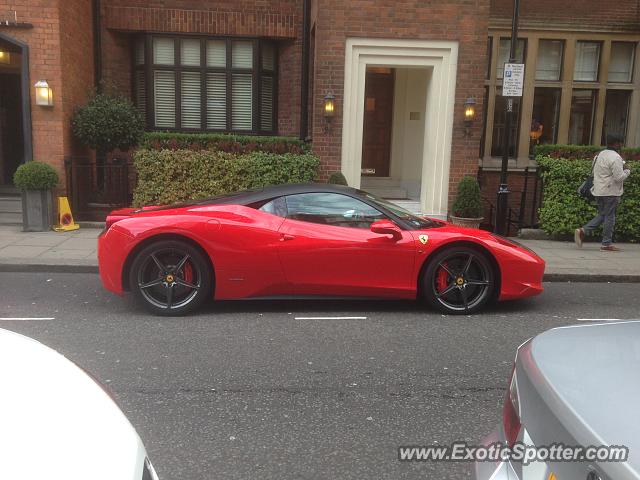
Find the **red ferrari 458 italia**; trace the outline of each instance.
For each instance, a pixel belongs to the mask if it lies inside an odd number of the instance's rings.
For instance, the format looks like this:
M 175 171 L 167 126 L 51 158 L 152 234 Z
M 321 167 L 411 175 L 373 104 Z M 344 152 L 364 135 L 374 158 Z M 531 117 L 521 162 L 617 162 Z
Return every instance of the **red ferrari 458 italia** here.
M 509 240 L 482 230 L 460 228 L 438 220 L 416 216 L 389 202 L 353 188 L 322 184 L 276 186 L 226 195 L 179 205 L 117 210 L 108 215 L 105 232 L 99 237 L 98 254 L 101 279 L 106 288 L 118 294 L 130 290 L 150 312 L 162 315 L 180 315 L 192 311 L 208 299 L 232 299 L 292 297 L 366 297 L 396 299 L 421 299 L 448 314 L 468 314 L 478 311 L 490 301 L 523 298 L 541 293 L 545 262 L 533 252 Z

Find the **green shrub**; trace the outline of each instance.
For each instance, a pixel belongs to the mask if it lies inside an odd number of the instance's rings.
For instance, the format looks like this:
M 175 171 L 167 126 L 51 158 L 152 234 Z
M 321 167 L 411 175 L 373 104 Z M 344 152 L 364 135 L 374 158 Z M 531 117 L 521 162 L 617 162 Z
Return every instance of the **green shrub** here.
M 334 172 L 329 176 L 328 181 L 329 184 L 332 184 L 348 186 L 348 183 L 345 177 L 342 172 L 336 171 L 338 172 Z
M 294 137 L 235 135 L 218 133 L 187 133 L 165 132 L 146 132 L 141 143 L 142 148 L 153 150 L 161 150 L 165 149 L 174 150 L 188 149 L 197 151 L 201 150 L 220 151 L 232 153 L 247 153 L 257 151 L 282 154 L 287 153 L 301 154 L 308 151 L 308 144 Z
M 164 205 L 196 199 L 252 188 L 284 183 L 296 183 L 311 182 L 316 179 L 320 159 L 311 154 L 276 154 L 261 152 L 254 152 L 240 155 L 217 151 L 165 150 L 156 150 L 140 149 L 134 153 L 134 163 L 138 177 L 138 182 L 134 192 L 134 205 Z
M 592 160 L 595 155 L 605 147 L 592 145 L 563 145 L 544 144 L 536 146 L 536 156 L 570 159 L 587 159 Z M 640 160 L 640 148 L 623 148 L 620 155 L 627 160 Z
M 475 177 L 466 176 L 459 182 L 457 195 L 452 208 L 452 214 L 457 217 L 470 218 L 477 218 L 482 216 L 482 203 L 478 181 Z
M 30 161 L 19 166 L 16 171 L 13 177 L 13 181 L 16 187 L 26 190 L 38 190 L 51 189 L 57 186 L 59 178 L 55 169 L 51 166 L 42 162 Z
M 541 228 L 551 235 L 571 235 L 575 229 L 583 225 L 596 214 L 595 202 L 590 202 L 583 199 L 576 193 L 578 188 L 590 171 L 592 162 L 591 158 L 583 160 L 553 158 L 546 156 L 538 156 L 537 160 L 543 182 L 543 199 L 539 214 Z M 624 182 L 624 195 L 617 211 L 615 232 L 616 238 L 631 241 L 638 241 L 640 234 L 640 177 L 633 172 L 640 172 L 640 161 L 628 161 L 626 166 L 632 170 L 632 175 Z
M 73 130 L 76 137 L 85 145 L 96 150 L 100 153 L 105 153 L 117 149 L 126 150 L 138 144 L 144 132 L 144 122 L 142 116 L 132 103 L 124 97 L 118 95 L 102 94 L 96 94 L 87 104 L 76 111 L 73 120 Z

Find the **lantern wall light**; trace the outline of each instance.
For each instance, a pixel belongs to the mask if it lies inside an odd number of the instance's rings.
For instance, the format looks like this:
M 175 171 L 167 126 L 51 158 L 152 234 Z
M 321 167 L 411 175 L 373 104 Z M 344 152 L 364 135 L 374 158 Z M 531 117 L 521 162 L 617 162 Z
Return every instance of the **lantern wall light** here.
M 473 97 L 468 97 L 464 104 L 464 117 L 465 131 L 465 135 L 469 135 L 469 129 L 475 119 L 476 115 L 476 103 Z
M 331 93 L 327 93 L 327 94 L 324 98 L 324 116 L 328 119 L 332 118 L 334 116 L 335 112 L 335 98 L 333 94 Z
M 43 106 L 53 106 L 53 97 L 52 90 L 47 81 L 48 80 L 40 80 L 35 83 L 36 105 Z
M 11 62 L 11 57 L 9 52 L 0 50 L 0 64 L 10 64 Z

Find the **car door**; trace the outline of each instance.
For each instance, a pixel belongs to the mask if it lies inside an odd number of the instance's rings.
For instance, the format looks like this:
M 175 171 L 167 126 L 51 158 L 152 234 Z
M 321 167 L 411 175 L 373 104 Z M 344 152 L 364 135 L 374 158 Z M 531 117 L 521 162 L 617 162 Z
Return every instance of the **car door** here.
M 287 211 L 286 218 L 280 228 L 280 241 L 278 251 L 286 278 L 296 295 L 373 296 L 407 298 L 415 296 L 415 280 L 413 276 L 415 256 L 415 242 L 408 231 L 400 231 L 396 237 L 374 233 L 369 229 L 372 222 L 387 218 L 384 214 L 368 204 L 348 195 L 324 192 L 290 195 L 285 197 Z

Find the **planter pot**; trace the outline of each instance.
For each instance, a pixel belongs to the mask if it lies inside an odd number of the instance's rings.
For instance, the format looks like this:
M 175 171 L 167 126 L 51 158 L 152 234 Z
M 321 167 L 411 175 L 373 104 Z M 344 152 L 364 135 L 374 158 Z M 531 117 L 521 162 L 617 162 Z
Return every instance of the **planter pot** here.
M 53 198 L 51 190 L 22 190 L 22 197 L 23 231 L 28 232 L 37 232 L 50 230 L 53 223 L 54 217 Z
M 480 225 L 484 218 L 482 217 L 476 218 L 472 218 L 458 217 L 451 215 L 450 217 L 451 223 L 458 226 L 468 228 L 472 228 L 479 229 Z

